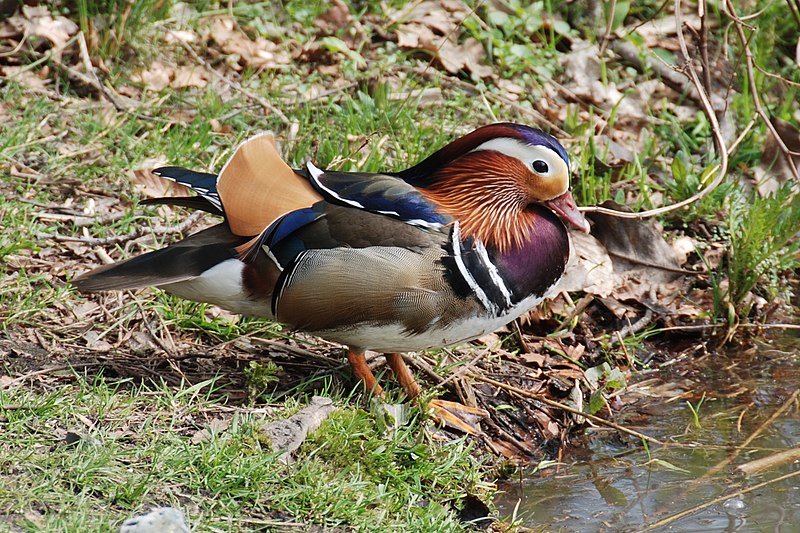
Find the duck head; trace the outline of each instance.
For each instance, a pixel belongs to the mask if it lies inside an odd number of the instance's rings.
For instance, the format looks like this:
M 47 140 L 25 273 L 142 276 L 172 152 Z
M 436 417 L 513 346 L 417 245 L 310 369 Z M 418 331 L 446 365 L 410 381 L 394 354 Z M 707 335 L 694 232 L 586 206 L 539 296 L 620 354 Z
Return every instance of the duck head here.
M 501 123 L 482 127 L 442 148 L 420 163 L 400 173 L 401 177 L 418 188 L 446 214 L 459 221 L 465 236 L 474 236 L 495 249 L 503 251 L 522 246 L 532 233 L 540 216 L 542 206 L 554 212 L 564 222 L 583 232 L 589 232 L 589 224 L 577 207 L 569 189 L 570 168 L 568 154 L 556 139 L 543 131 L 519 124 Z

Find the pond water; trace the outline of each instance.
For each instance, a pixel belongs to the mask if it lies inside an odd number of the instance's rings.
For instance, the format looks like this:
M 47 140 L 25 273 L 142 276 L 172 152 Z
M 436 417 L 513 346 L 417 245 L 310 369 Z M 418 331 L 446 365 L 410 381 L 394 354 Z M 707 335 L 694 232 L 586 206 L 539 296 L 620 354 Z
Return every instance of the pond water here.
M 800 338 L 783 338 L 771 344 L 687 363 L 692 367 L 678 365 L 640 376 L 640 383 L 631 387 L 640 400 L 620 410 L 616 417 L 626 426 L 670 443 L 666 446 L 650 445 L 649 452 L 640 443 L 601 428 L 588 430 L 583 444 L 568 451 L 559 465 L 522 473 L 521 478 L 500 486 L 504 493 L 495 501 L 505 517 L 516 515 L 526 526 L 548 532 L 763 532 L 800 533 L 800 459 L 778 465 L 749 477 L 735 471 L 737 465 L 800 446 L 800 410 L 796 396 L 800 382 Z M 696 421 L 689 403 L 698 411 Z

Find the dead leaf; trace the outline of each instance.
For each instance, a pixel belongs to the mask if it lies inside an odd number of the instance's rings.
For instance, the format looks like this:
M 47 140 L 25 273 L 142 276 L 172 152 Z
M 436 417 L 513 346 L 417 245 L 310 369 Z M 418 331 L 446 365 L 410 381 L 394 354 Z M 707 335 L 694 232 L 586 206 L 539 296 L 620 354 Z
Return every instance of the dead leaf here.
M 461 51 L 464 55 L 464 67 L 475 77 L 484 78 L 492 76 L 492 68 L 482 63 L 485 57 L 485 52 L 482 44 L 474 38 L 471 37 L 465 40 L 461 47 Z
M 7 78 L 13 78 L 16 82 L 25 87 L 31 89 L 43 89 L 47 87 L 48 82 L 44 80 L 35 73 L 23 66 L 0 66 L 0 74 Z
M 571 255 L 564 275 L 550 293 L 555 295 L 561 292 L 576 292 L 581 291 L 600 296 L 607 296 L 618 286 L 614 278 L 613 263 L 606 249 L 594 236 L 571 231 L 570 234 L 574 252 Z
M 165 41 L 169 43 L 177 42 L 192 43 L 196 42 L 198 39 L 197 33 L 192 30 L 171 30 L 166 33 L 165 37 Z
M 197 87 L 201 88 L 207 85 L 209 77 L 209 73 L 203 68 L 199 66 L 181 66 L 174 70 L 172 79 L 169 83 L 170 87 L 177 89 L 189 87 Z
M 99 352 L 107 352 L 112 350 L 113 346 L 101 338 L 99 334 L 93 330 L 89 330 L 82 335 L 83 338 L 86 342 L 86 346 L 89 348 Z
M 100 310 L 100 305 L 94 301 L 88 300 L 80 304 L 75 305 L 72 309 L 76 317 L 81 320 L 85 320 L 91 315 Z
M 392 16 L 393 20 L 402 21 L 396 31 L 398 46 L 405 49 L 424 50 L 434 57 L 444 69 L 451 73 L 457 73 L 462 70 L 470 72 L 473 77 L 480 78 L 492 76 L 492 68 L 484 64 L 485 52 L 482 44 L 471 36 L 462 43 L 458 42 L 460 25 L 464 18 L 471 12 L 461 1 L 452 0 L 447 2 L 426 1 L 401 9 Z
M 623 120 L 632 124 L 644 124 L 646 116 L 645 107 L 652 98 L 653 93 L 661 82 L 657 80 L 637 84 L 634 88 L 621 89 L 612 81 L 603 82 L 599 48 L 596 44 L 577 47 L 570 52 L 559 57 L 564 70 L 565 84 L 575 96 L 588 103 L 592 103 L 605 110 L 615 109 L 617 121 Z
M 230 425 L 231 419 L 225 419 L 217 418 L 210 421 L 207 426 L 195 432 L 190 439 L 192 444 L 199 444 L 210 440 L 213 436 L 221 433 L 227 430 Z
M 510 80 L 500 78 L 495 81 L 495 83 L 499 89 L 503 90 L 505 97 L 511 100 L 518 100 L 520 96 L 524 93 L 524 88 L 516 83 Z
M 606 248 L 614 260 L 616 271 L 623 271 L 641 266 L 648 266 L 665 271 L 679 269 L 680 265 L 673 249 L 663 238 L 663 229 L 657 226 L 653 219 L 646 220 L 617 217 L 600 213 L 588 213 L 587 217 L 594 222 L 592 233 Z M 600 205 L 607 208 L 622 211 L 631 211 L 627 207 L 612 201 L 607 201 Z M 671 278 L 676 278 L 675 273 L 671 271 Z
M 16 14 L 8 19 L 9 23 L 26 36 L 34 36 L 44 38 L 50 41 L 54 47 L 60 47 L 66 44 L 69 39 L 79 31 L 77 24 L 65 17 L 60 15 L 53 17 L 46 6 L 40 5 L 36 6 L 22 5 L 21 14 Z
M 165 165 L 165 159 L 150 159 L 142 162 L 139 169 L 127 171 L 127 175 L 133 182 L 137 191 L 144 197 L 153 198 L 180 196 L 191 196 L 192 194 L 189 188 L 185 186 L 160 177 L 154 174 L 151 170 Z
M 133 81 L 142 83 L 147 91 L 159 92 L 168 87 L 170 83 L 172 75 L 172 70 L 157 60 L 151 63 L 148 69 L 135 73 L 130 77 Z
M 353 18 L 350 12 L 348 5 L 341 0 L 332 0 L 330 8 L 314 20 L 314 25 L 327 35 L 331 35 L 353 23 Z
M 534 417 L 539 424 L 545 439 L 550 439 L 557 438 L 560 434 L 560 426 L 549 416 L 545 412 L 537 410 L 533 414 Z
M 672 283 L 682 276 L 680 269 L 680 261 L 674 249 L 663 237 L 663 230 L 652 220 L 627 219 L 598 213 L 588 213 L 587 217 L 594 222 L 592 232 L 606 249 L 612 261 L 616 287 L 610 294 L 619 300 L 651 300 L 653 295 L 661 295 L 670 300 L 681 290 L 680 284 Z M 608 200 L 601 205 L 612 209 L 627 210 L 626 207 Z
M 687 262 L 689 254 L 697 250 L 698 246 L 697 242 L 689 236 L 681 236 L 674 240 L 671 244 L 677 260 L 681 266 Z
M 677 29 L 674 16 L 670 15 L 659 19 L 651 19 L 641 23 L 637 22 L 634 26 L 625 28 L 623 33 L 638 33 L 644 42 L 644 46 L 648 48 L 660 48 L 674 52 L 680 49 L 680 45 L 677 36 Z M 700 16 L 687 13 L 681 14 L 681 21 L 685 28 L 688 27 L 700 32 L 701 24 Z
M 574 251 L 567 266 L 565 274 L 550 294 L 581 291 L 598 298 L 618 318 L 637 315 L 638 309 L 623 302 L 646 302 L 650 310 L 657 303 L 662 312 L 676 312 L 679 308 L 687 315 L 694 314 L 695 308 L 687 309 L 682 297 L 684 285 L 678 281 L 682 276 L 680 265 L 685 259 L 685 255 L 681 258 L 673 247 L 663 239 L 663 230 L 652 221 L 628 219 L 595 213 L 587 213 L 587 217 L 594 222 L 590 236 L 576 232 L 571 233 Z M 611 202 L 605 202 L 602 206 L 625 211 L 624 206 Z M 581 354 L 570 354 L 574 359 Z
M 211 29 L 211 37 L 225 54 L 239 60 L 230 63 L 237 71 L 247 67 L 274 68 L 290 63 L 290 56 L 274 42 L 260 36 L 252 41 L 246 34 L 236 28 L 234 20 L 228 17 L 215 19 Z
M 537 353 L 524 353 L 518 356 L 524 363 L 535 365 L 539 367 L 543 367 L 546 358 L 544 355 Z

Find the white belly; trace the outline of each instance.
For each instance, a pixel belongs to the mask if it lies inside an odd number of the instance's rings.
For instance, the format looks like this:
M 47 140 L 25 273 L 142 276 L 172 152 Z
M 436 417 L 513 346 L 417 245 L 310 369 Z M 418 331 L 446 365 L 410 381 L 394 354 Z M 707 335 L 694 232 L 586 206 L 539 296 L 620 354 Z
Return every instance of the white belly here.
M 402 325 L 395 324 L 385 325 L 359 325 L 346 330 L 312 332 L 317 336 L 356 348 L 366 349 L 384 353 L 422 351 L 427 349 L 464 343 L 492 332 L 507 324 L 542 301 L 541 297 L 531 296 L 513 307 L 504 315 L 497 317 L 482 315 L 467 317 L 444 328 L 434 327 L 420 334 L 406 332 Z
M 164 290 L 179 297 L 195 301 L 215 304 L 234 313 L 250 316 L 264 317 L 269 319 L 273 318 L 269 302 L 254 300 L 242 286 L 242 271 L 245 265 L 237 259 L 229 259 L 216 265 L 199 276 L 190 280 L 159 286 Z

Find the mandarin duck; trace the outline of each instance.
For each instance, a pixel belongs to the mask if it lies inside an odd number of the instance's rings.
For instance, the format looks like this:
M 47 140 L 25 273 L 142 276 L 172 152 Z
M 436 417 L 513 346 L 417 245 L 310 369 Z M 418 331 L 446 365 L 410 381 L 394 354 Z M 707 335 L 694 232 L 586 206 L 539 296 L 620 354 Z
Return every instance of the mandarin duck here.
M 569 191 L 569 157 L 559 141 L 543 131 L 519 124 L 503 123 L 484 126 L 446 145 L 416 165 L 399 172 L 372 173 L 325 171 L 309 163 L 305 169 L 294 170 L 281 159 L 270 134 L 257 135 L 241 144 L 218 175 L 165 166 L 153 173 L 192 188 L 198 196 L 149 199 L 142 203 L 179 205 L 221 215 L 225 221 L 159 250 L 99 268 L 73 280 L 78 289 L 88 292 L 157 287 L 182 298 L 214 304 L 238 314 L 265 317 L 345 346 L 354 373 L 373 394 L 383 391 L 366 362 L 365 349 L 381 352 L 410 400 L 422 392 L 400 354 L 461 343 L 489 334 L 538 304 L 563 274 L 571 247 L 565 223 L 587 233 L 589 227 Z M 463 431 L 475 433 L 474 426 L 466 421 L 475 410 L 442 399 L 428 403 L 438 417 Z

